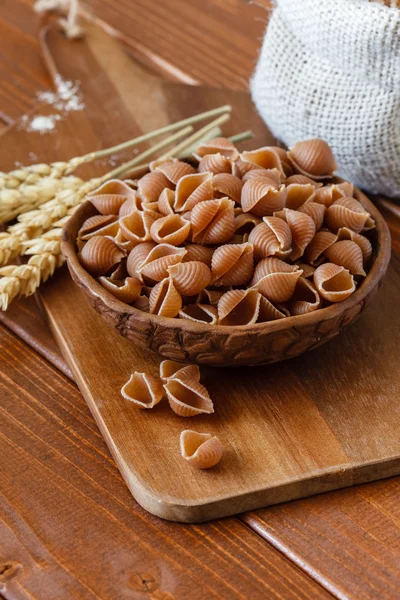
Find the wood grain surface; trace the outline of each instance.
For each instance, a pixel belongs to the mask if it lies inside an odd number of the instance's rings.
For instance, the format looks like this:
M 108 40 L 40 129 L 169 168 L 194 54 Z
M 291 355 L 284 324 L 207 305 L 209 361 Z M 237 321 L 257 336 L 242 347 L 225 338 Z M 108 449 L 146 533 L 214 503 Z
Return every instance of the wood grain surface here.
M 268 524 L 270 513 L 273 526 L 268 529 L 268 540 L 291 560 L 295 560 L 301 568 L 329 588 L 337 598 L 360 598 L 367 588 L 371 598 L 398 598 L 398 592 L 385 582 L 391 581 L 398 570 L 398 502 L 399 478 L 374 483 L 291 503 L 258 512 Z M 32 4 L 31 0 L 4 0 L 0 5 L 0 30 L 4 43 L 8 32 L 9 43 L 1 45 L 2 79 L 0 86 L 1 101 L 0 105 L 1 117 L 7 122 L 12 122 L 11 111 L 17 116 L 23 114 L 8 98 L 13 94 L 18 94 L 18 81 L 13 75 L 24 69 L 25 85 L 31 84 L 31 94 L 26 96 L 32 108 L 34 105 L 36 92 L 49 86 L 50 82 L 38 53 L 38 43 L 35 39 L 38 22 L 23 6 Z M 21 572 L 17 560 L 15 565 L 3 572 L 8 585 L 0 591 L 0 597 L 24 600 L 34 594 L 37 598 L 38 580 L 44 575 L 37 571 L 35 577 L 24 578 L 24 587 L 9 578 L 9 573 Z M 66 424 L 60 419 L 51 419 L 48 411 L 44 411 L 40 424 L 40 432 L 51 440 L 62 434 Z M 31 512 L 32 535 L 25 547 L 30 548 L 39 565 L 41 553 L 35 551 L 35 541 L 46 518 L 36 503 L 36 510 Z M 71 515 L 74 508 L 72 504 L 59 517 L 52 538 L 53 547 L 63 543 L 64 534 L 71 528 Z M 91 563 L 91 572 L 86 571 L 87 581 L 99 588 L 101 580 L 108 579 L 109 565 Z M 400 221 L 391 213 L 382 209 L 391 229 L 394 252 L 400 253 Z M 32 478 L 28 478 L 9 502 L 16 512 L 20 500 L 32 495 Z M 239 583 L 234 572 L 229 572 L 228 598 L 239 590 L 246 596 L 246 584 Z M 269 581 L 271 589 L 262 597 L 275 597 L 272 590 L 277 588 L 279 597 L 286 597 L 279 587 L 281 567 L 277 562 L 277 571 Z M 67 393 L 81 410 L 87 412 L 89 422 L 93 423 L 82 397 L 65 383 Z M 384 569 L 378 579 L 373 574 L 377 566 L 382 565 L 381 554 L 385 546 L 390 546 L 394 561 L 384 561 Z M 22 44 L 30 48 L 29 73 L 19 59 L 19 49 Z M 40 330 L 35 326 L 33 332 L 42 348 L 50 341 L 46 328 Z M 158 39 L 154 36 L 150 54 L 164 67 Z M 188 72 L 196 66 L 196 52 L 189 48 L 184 56 Z M 13 365 L 24 365 L 27 350 L 23 345 L 18 347 Z M 54 380 L 58 381 L 58 374 L 41 359 L 38 363 L 46 368 L 46 378 L 52 385 Z M 254 62 L 261 39 L 249 30 L 248 34 L 253 50 Z M 239 20 L 244 12 L 248 14 L 254 10 L 254 3 L 240 0 Z M 94 457 L 86 453 L 87 465 L 80 464 L 82 474 L 93 472 Z M 235 519 L 228 519 L 220 550 L 221 554 L 230 534 L 230 528 Z M 208 19 L 212 19 L 216 9 L 223 5 L 219 0 L 208 4 Z M 196 20 L 190 12 L 186 19 L 200 29 L 204 25 L 195 10 Z M 129 499 L 129 494 L 121 480 L 113 485 L 113 494 L 122 491 Z M 79 569 L 84 570 L 81 564 L 69 563 L 66 568 L 72 578 Z M 356 571 L 351 568 L 354 552 L 358 550 L 360 568 Z M 138 597 L 148 597 L 150 586 L 144 577 L 142 591 Z M 39 446 L 38 457 L 45 462 L 49 449 Z M 13 563 L 13 551 L 2 554 L 7 564 Z M 203 81 L 207 83 L 214 75 L 203 69 Z M 317 591 L 306 587 L 304 593 L 309 597 L 316 597 Z M 123 22 L 131 18 L 119 2 Z M 166 523 L 171 529 L 172 540 L 180 526 Z M 32 444 L 35 437 L 26 428 L 27 443 Z M 152 544 L 154 529 L 146 531 L 147 540 Z M 15 447 L 2 451 L 2 456 L 13 455 Z M 115 569 L 111 571 L 117 586 L 120 573 Z M 30 398 L 35 398 L 39 393 L 34 389 L 28 387 Z M 13 408 L 19 411 L 20 396 L 14 399 Z M 231 7 L 236 1 L 224 2 L 226 10 L 232 12 Z M 52 583 L 51 571 L 47 569 L 46 584 Z M 142 520 L 148 522 L 153 519 L 142 511 Z M 301 544 L 299 544 L 299 530 L 293 525 L 297 521 L 301 530 Z M 33 463 L 25 461 L 25 467 L 28 473 Z M 19 343 L 12 337 L 10 344 L 12 348 Z M 126 5 L 135 6 L 135 0 L 127 0 Z M 30 371 L 27 377 L 27 386 L 33 377 Z M 260 520 L 256 529 L 262 534 L 262 526 Z M 202 525 L 195 528 L 201 532 L 208 526 Z M 285 534 L 285 544 L 281 543 L 281 531 Z M 26 319 L 26 331 L 33 321 Z M 24 42 L 28 32 L 32 42 Z M 48 399 L 51 405 L 54 396 L 53 391 Z M 21 25 L 21 14 L 28 16 Z M 91 539 L 85 540 L 89 552 Z M 6 550 L 16 547 L 4 543 Z M 135 560 L 131 561 L 131 568 L 135 571 Z M 98 468 L 98 476 L 102 477 L 102 468 Z M 345 508 L 349 503 L 352 507 L 351 511 Z M 24 530 L 18 534 L 22 541 Z M 17 309 L 12 318 L 18 318 Z M 130 499 L 134 510 L 137 505 Z M 116 3 L 109 2 L 113 10 Z M 70 425 L 73 431 L 75 425 L 73 421 Z M 131 37 L 132 45 L 137 40 Z M 22 306 L 29 301 L 21 301 Z M 197 7 L 203 4 L 198 0 Z M 317 555 L 322 552 L 321 560 Z M 104 543 L 110 543 L 106 537 Z

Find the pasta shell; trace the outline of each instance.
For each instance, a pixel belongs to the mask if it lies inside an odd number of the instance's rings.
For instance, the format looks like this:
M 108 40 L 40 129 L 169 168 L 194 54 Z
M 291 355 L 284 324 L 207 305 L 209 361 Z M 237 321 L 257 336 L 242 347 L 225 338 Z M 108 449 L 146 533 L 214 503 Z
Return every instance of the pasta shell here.
M 300 315 L 315 311 L 321 306 L 321 299 L 313 284 L 307 279 L 301 276 L 297 281 L 295 290 L 291 301 L 289 305 L 289 310 L 292 315 Z
M 120 263 L 112 270 L 108 278 L 112 281 L 118 280 L 124 280 L 127 276 L 128 278 L 128 274 L 126 266 L 127 261 L 123 258 Z
M 198 261 L 202 262 L 211 268 L 212 257 L 214 252 L 213 248 L 205 246 L 198 244 L 188 244 L 185 246 L 186 252 L 182 262 L 194 261 Z
M 99 214 L 94 216 L 90 217 L 84 221 L 78 232 L 78 238 L 82 239 L 81 238 L 86 235 L 94 233 L 95 231 L 104 227 L 116 221 L 117 217 L 113 215 L 101 215 Z
M 337 235 L 339 240 L 349 239 L 357 243 L 362 251 L 363 257 L 364 262 L 366 262 L 371 258 L 372 254 L 372 245 L 370 241 L 366 237 L 351 230 L 346 227 L 343 227 L 338 230 Z
M 315 267 L 312 266 L 304 263 L 297 263 L 298 268 L 302 270 L 302 272 L 303 270 L 302 277 L 308 279 L 312 279 L 315 271 Z
M 191 225 L 190 221 L 187 221 L 178 215 L 172 214 L 161 218 L 153 222 L 150 229 L 150 234 L 153 240 L 159 243 L 166 243 L 178 246 L 186 240 L 190 233 Z
M 131 197 L 127 198 L 123 204 L 121 206 L 119 210 L 119 217 L 123 217 L 135 211 L 136 210 L 141 210 L 142 208 L 142 204 L 140 198 L 139 199 L 135 193 Z
M 235 230 L 234 209 L 234 202 L 226 197 L 221 199 L 217 199 L 205 201 L 198 204 L 193 208 L 191 216 L 193 242 L 204 244 L 208 244 L 225 243 L 231 238 Z
M 277 217 L 264 217 L 264 222 L 256 226 L 250 233 L 248 241 L 254 246 L 254 255 L 257 260 L 273 255 L 282 256 L 286 256 L 291 252 L 292 234 L 289 226 L 284 220 Z
M 220 173 L 215 175 L 212 179 L 212 185 L 215 193 L 214 194 L 215 197 L 228 197 L 233 200 L 238 204 L 240 204 L 241 196 L 241 192 L 243 185 L 242 181 L 237 177 L 231 174 L 227 173 Z
M 315 202 L 322 204 L 328 208 L 334 202 L 339 199 L 345 196 L 343 188 L 336 184 L 333 184 L 322 187 L 314 192 L 315 194 L 313 200 Z
M 163 215 L 159 212 L 158 207 L 158 201 L 156 202 L 142 202 L 142 210 L 145 212 L 152 213 L 155 218 L 155 219 L 163 217 L 161 216 Z
M 218 286 L 237 286 L 246 284 L 251 278 L 254 270 L 253 247 L 249 242 L 244 244 L 229 244 L 218 247 L 214 252 L 211 265 L 213 280 L 213 285 Z
M 148 297 L 144 295 L 140 295 L 133 303 L 133 306 L 139 310 L 143 312 L 150 312 L 149 301 Z
M 187 296 L 194 296 L 207 287 L 211 281 L 211 272 L 208 266 L 199 261 L 191 261 L 183 263 L 178 263 L 167 268 L 176 288 L 180 294 Z
M 203 143 L 198 146 L 194 155 L 199 159 L 206 155 L 214 154 L 219 153 L 223 156 L 229 159 L 235 160 L 239 157 L 239 153 L 232 141 L 226 138 L 221 137 L 217 137 L 212 140 Z
M 277 188 L 283 182 L 284 178 L 281 171 L 277 168 L 269 169 L 264 169 L 256 168 L 255 170 L 251 170 L 244 174 L 241 181 L 245 182 L 251 179 L 258 179 L 263 178 L 274 181 Z
M 304 254 L 305 249 L 315 235 L 316 227 L 312 218 L 306 214 L 286 208 L 280 213 L 275 215 L 285 220 L 289 226 L 292 234 L 292 250 L 290 257 L 293 261 L 296 260 Z
M 353 197 L 354 195 L 354 184 L 351 183 L 346 181 L 344 181 L 338 184 L 334 184 L 336 188 L 340 189 L 343 193 L 342 195 L 345 197 Z
M 284 169 L 281 161 L 280 154 L 276 147 L 265 147 L 250 151 L 244 151 L 241 155 L 242 160 L 252 162 L 265 169 L 271 169 L 275 168 L 284 174 Z
M 212 414 L 214 411 L 213 403 L 205 387 L 195 380 L 185 378 L 181 379 L 173 378 L 168 380 L 164 386 L 171 409 L 180 416 L 185 417 L 190 417 L 202 414 Z
M 104 274 L 108 271 L 123 258 L 124 254 L 111 239 L 101 236 L 103 237 L 93 237 L 84 246 L 80 254 L 80 262 L 89 273 L 96 277 Z
M 297 184 L 306 185 L 310 184 L 313 185 L 314 189 L 317 189 L 323 186 L 323 183 L 319 182 L 316 181 L 304 175 L 300 174 L 293 174 L 295 175 L 291 175 L 286 179 L 285 183 L 288 187 L 291 184 Z
M 137 278 L 138 276 L 138 270 L 140 266 L 145 260 L 152 249 L 156 247 L 155 242 L 144 242 L 134 247 L 130 252 L 127 259 L 127 270 L 130 276 Z
M 186 248 L 178 248 L 169 244 L 159 244 L 150 250 L 150 251 L 145 258 L 136 269 L 136 276 L 141 280 L 149 280 L 153 282 L 158 282 L 169 276 L 168 268 L 171 266 L 182 262 L 183 258 L 186 254 Z
M 312 218 L 315 224 L 316 230 L 319 230 L 322 226 L 324 219 L 326 208 L 323 204 L 319 204 L 312 201 L 308 201 L 297 209 L 300 212 L 306 214 Z
M 134 196 L 135 192 L 124 182 L 116 179 L 114 179 L 105 183 L 87 195 L 87 199 L 93 204 L 100 214 L 106 215 L 109 214 L 118 215 L 120 208 L 128 198 Z
M 349 240 L 341 240 L 331 245 L 325 252 L 325 254 L 330 262 L 343 267 L 349 271 L 353 275 L 360 275 L 365 276 L 366 274 L 363 267 L 363 257 L 362 250 L 356 242 Z
M 248 173 L 253 170 L 258 170 L 260 169 L 259 165 L 256 164 L 252 162 L 246 161 L 242 160 L 244 159 L 239 158 L 236 162 L 235 160 L 235 166 L 237 170 L 237 176 L 243 178 L 246 173 Z
M 161 193 L 158 199 L 157 206 L 158 204 L 158 212 L 165 216 L 170 214 L 174 214 L 173 206 L 175 201 L 175 192 L 169 188 L 165 188 Z
M 286 199 L 285 206 L 290 209 L 296 210 L 303 205 L 312 198 L 315 192 L 315 188 L 310 184 L 300 184 L 292 183 L 286 187 Z
M 327 209 L 325 220 L 328 227 L 335 233 L 342 227 L 346 227 L 358 233 L 365 227 L 370 217 L 369 213 L 366 211 L 358 201 L 352 198 L 348 198 L 344 197 L 337 200 Z
M 177 185 L 175 196 L 174 210 L 180 212 L 192 210 L 194 206 L 200 202 L 214 198 L 213 197 L 214 191 L 211 179 L 212 179 L 212 172 L 205 172 L 185 176 L 180 179 Z
M 221 297 L 224 295 L 225 291 L 205 289 L 199 294 L 196 302 L 200 304 L 209 304 L 214 306 L 218 306 L 217 305 Z
M 337 241 L 337 236 L 329 231 L 318 231 L 312 240 L 305 250 L 304 257 L 309 264 L 313 266 L 316 266 L 321 263 L 324 259 L 324 254 L 329 247 Z
M 99 228 L 91 232 L 81 236 L 82 241 L 87 241 L 95 236 L 106 236 L 112 238 L 116 236 L 119 230 L 119 225 L 118 220 L 116 220 Z
M 232 173 L 232 164 L 231 160 L 225 157 L 219 153 L 214 154 L 209 154 L 202 157 L 199 163 L 198 169 L 199 173 L 208 172 L 215 174 L 222 173 Z
M 161 172 L 168 180 L 172 184 L 176 185 L 183 176 L 196 173 L 196 170 L 189 164 L 185 162 L 177 160 L 163 162 L 156 167 L 156 172 Z
M 219 322 L 220 325 L 233 326 L 242 326 L 256 323 L 258 317 L 260 306 L 260 295 L 256 290 L 249 289 L 245 290 L 232 290 L 225 293 L 220 299 L 217 306 Z
M 251 212 L 257 216 L 261 217 L 274 214 L 273 212 L 281 210 L 285 204 L 286 190 L 284 184 L 277 189 L 272 179 L 270 184 L 265 178 L 260 179 L 251 179 L 246 182 L 242 188 L 241 201 L 242 208 L 244 212 Z
M 327 142 L 319 138 L 315 138 L 304 141 L 297 142 L 287 154 L 292 163 L 297 171 L 313 179 L 319 179 L 330 178 L 337 167 L 332 151 Z
M 163 385 L 159 379 L 146 373 L 134 372 L 128 381 L 121 389 L 121 393 L 124 398 L 136 404 L 141 408 L 150 409 L 160 402 L 164 394 Z
M 180 440 L 181 456 L 192 466 L 199 469 L 206 469 L 214 467 L 221 460 L 223 453 L 223 448 L 222 444 L 218 438 L 209 434 L 203 434 L 190 430 L 186 430 L 181 433 Z
M 169 360 L 165 360 L 160 363 L 160 377 L 165 384 L 169 379 L 178 377 L 180 379 L 189 379 L 194 380 L 200 382 L 200 369 L 198 365 L 189 365 L 177 361 Z
M 315 287 L 321 296 L 328 301 L 334 303 L 342 301 L 348 298 L 355 290 L 355 284 L 353 276 L 343 267 L 330 263 L 324 263 L 316 269 L 313 279 Z
M 138 298 L 141 292 L 141 284 L 138 279 L 130 277 L 120 280 L 108 278 L 103 276 L 99 278 L 99 280 L 102 286 L 114 296 L 123 302 L 129 304 Z
M 260 300 L 260 308 L 257 322 L 267 322 L 284 318 L 287 316 L 284 312 L 273 305 L 268 299 L 261 295 Z
M 149 301 L 150 313 L 168 317 L 176 317 L 182 307 L 182 299 L 179 293 L 176 289 L 171 278 L 167 278 L 156 284 L 156 286 L 151 290 Z
M 172 188 L 172 185 L 169 181 L 164 174 L 159 171 L 154 171 L 145 175 L 139 180 L 138 185 L 138 191 L 142 201 L 149 202 L 157 202 L 160 195 L 165 188 Z
M 292 265 L 285 262 L 275 257 L 269 257 L 264 259 L 263 259 L 257 264 L 251 283 L 252 286 L 254 286 L 263 278 L 267 275 L 274 273 L 291 273 L 299 270 L 298 265 Z
M 187 319 L 195 322 L 206 323 L 212 325 L 217 324 L 218 320 L 218 315 L 216 307 L 211 305 L 203 304 L 193 304 L 185 307 L 179 311 L 179 317 Z
M 151 240 L 150 228 L 154 221 L 154 216 L 143 211 L 135 211 L 130 214 L 120 219 L 119 222 L 120 231 L 125 239 L 132 242 L 133 244 L 137 244 Z
M 235 216 L 235 234 L 242 235 L 249 234 L 256 226 L 262 222 L 260 218 L 250 213 L 242 213 Z

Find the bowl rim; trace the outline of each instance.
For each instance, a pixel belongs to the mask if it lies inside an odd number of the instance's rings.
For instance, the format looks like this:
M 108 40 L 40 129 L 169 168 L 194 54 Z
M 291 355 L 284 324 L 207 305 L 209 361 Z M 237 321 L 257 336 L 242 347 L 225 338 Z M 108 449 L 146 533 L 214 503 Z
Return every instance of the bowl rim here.
M 109 292 L 91 275 L 84 268 L 79 261 L 76 243 L 77 233 L 84 220 L 90 216 L 89 212 L 97 213 L 95 207 L 88 201 L 84 202 L 73 214 L 64 227 L 62 233 L 61 250 L 66 259 L 73 278 L 79 281 L 79 283 L 111 310 L 120 314 L 130 315 L 140 321 L 146 322 L 156 327 L 160 326 L 179 329 L 196 334 L 206 334 L 213 333 L 228 335 L 240 332 L 256 333 L 261 331 L 270 333 L 289 329 L 296 326 L 303 327 L 335 318 L 341 316 L 344 312 L 358 304 L 376 287 L 385 273 L 391 257 L 391 238 L 388 226 L 383 216 L 366 195 L 354 186 L 354 195 L 368 211 L 375 221 L 377 236 L 377 246 L 375 259 L 367 275 L 355 292 L 346 300 L 306 314 L 290 316 L 278 320 L 238 326 L 213 325 L 182 319 L 161 316 L 142 311 L 117 299 Z M 345 180 L 336 177 L 332 182 L 341 182 Z

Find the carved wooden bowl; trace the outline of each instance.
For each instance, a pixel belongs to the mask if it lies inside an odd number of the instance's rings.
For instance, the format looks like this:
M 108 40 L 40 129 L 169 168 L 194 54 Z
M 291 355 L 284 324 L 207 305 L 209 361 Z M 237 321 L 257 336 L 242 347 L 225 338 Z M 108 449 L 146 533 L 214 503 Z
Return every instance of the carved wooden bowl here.
M 164 317 L 143 312 L 118 300 L 106 290 L 82 267 L 78 259 L 76 243 L 77 233 L 85 219 L 98 213 L 92 204 L 86 201 L 74 214 L 63 230 L 62 250 L 67 259 L 69 270 L 74 281 L 83 291 L 94 307 L 108 323 L 115 327 L 119 333 L 143 348 L 152 350 L 168 358 L 180 361 L 217 366 L 256 365 L 275 362 L 297 356 L 328 341 L 339 333 L 346 326 L 355 321 L 378 289 L 387 268 L 390 257 L 390 234 L 384 218 L 366 196 L 357 190 L 356 197 L 370 213 L 376 223 L 375 240 L 373 240 L 374 252 L 370 269 L 366 277 L 356 291 L 346 300 L 304 315 L 294 316 L 271 322 L 235 327 L 203 324 L 181 319 Z

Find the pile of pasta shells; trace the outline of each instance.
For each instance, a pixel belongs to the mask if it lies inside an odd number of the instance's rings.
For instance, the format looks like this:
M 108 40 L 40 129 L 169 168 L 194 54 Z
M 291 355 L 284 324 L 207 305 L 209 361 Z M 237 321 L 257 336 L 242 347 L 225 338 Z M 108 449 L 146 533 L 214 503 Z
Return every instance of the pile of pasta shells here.
M 376 225 L 365 207 L 355 198 L 353 185 L 347 182 L 335 183 L 332 179 L 336 164 L 330 147 L 321 138 L 298 142 L 288 151 L 274 145 L 240 153 L 229 139 L 217 138 L 199 146 L 189 162 L 171 158 L 151 162 L 149 173 L 134 181 L 110 180 L 87 197 L 99 213 L 83 222 L 77 241 L 81 264 L 116 298 L 147 313 L 221 326 L 244 326 L 308 313 L 330 304 L 343 301 L 353 293 L 366 273 L 372 254 L 372 245 L 367 235 Z

